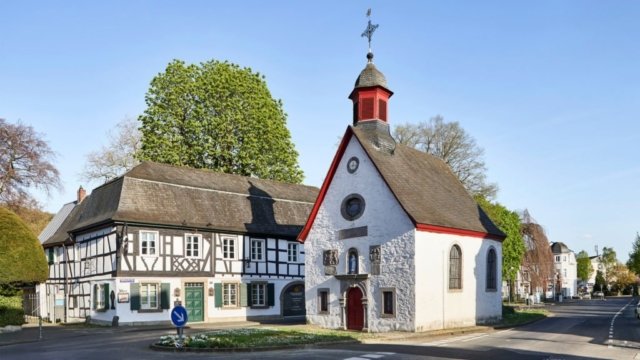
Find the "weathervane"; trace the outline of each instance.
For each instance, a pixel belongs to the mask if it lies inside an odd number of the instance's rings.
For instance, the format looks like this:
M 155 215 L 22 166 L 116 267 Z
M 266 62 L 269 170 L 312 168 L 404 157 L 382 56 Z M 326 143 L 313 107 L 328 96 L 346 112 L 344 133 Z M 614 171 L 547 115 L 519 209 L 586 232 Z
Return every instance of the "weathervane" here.
M 367 27 L 363 33 L 360 35 L 363 37 L 367 37 L 368 41 L 369 49 L 369 53 L 372 53 L 371 48 L 371 39 L 374 32 L 378 27 L 379 25 L 377 24 L 373 25 L 370 18 L 371 14 L 371 8 L 369 8 L 366 15 L 369 18 Z

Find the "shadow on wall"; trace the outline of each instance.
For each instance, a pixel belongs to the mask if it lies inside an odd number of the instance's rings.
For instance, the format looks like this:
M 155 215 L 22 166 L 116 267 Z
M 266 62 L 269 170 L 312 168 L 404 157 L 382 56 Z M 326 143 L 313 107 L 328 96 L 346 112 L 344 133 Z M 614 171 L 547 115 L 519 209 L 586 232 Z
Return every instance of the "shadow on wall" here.
M 269 193 L 258 187 L 253 182 L 249 181 L 250 186 L 248 200 L 250 202 L 252 217 L 251 223 L 245 223 L 245 228 L 249 233 L 268 234 L 286 234 L 294 237 L 298 235 L 304 226 L 300 225 L 278 224 L 276 218 L 275 209 L 276 202 Z

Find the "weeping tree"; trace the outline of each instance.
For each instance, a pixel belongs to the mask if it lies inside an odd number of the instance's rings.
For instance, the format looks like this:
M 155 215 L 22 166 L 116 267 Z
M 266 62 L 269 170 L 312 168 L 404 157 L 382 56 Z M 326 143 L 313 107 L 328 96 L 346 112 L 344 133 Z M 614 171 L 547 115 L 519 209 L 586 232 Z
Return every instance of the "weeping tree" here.
M 524 254 L 522 265 L 523 270 L 528 276 L 531 285 L 530 288 L 532 294 L 534 289 L 544 292 L 553 280 L 554 271 L 553 256 L 549 245 L 549 241 L 542 226 L 537 223 L 531 216 L 527 210 L 525 210 L 522 217 L 521 232 L 524 242 L 526 250 Z

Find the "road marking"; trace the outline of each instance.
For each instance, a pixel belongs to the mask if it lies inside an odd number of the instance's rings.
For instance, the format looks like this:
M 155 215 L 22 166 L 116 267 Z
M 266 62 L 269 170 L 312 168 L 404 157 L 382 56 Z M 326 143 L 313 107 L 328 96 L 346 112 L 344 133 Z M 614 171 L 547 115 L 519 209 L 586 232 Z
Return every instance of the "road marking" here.
M 393 355 L 397 353 L 391 352 L 375 352 L 377 353 L 372 353 L 368 354 L 360 355 L 362 357 L 352 357 L 344 359 L 345 360 L 363 360 L 378 359 L 382 358 L 386 355 Z
M 632 299 L 620 309 L 619 309 L 613 317 L 610 323 L 609 334 L 609 338 L 607 342 L 608 346 L 606 347 L 610 348 L 614 348 L 615 346 L 613 345 L 614 341 L 613 339 L 614 331 L 614 327 L 615 321 L 617 318 L 634 300 Z

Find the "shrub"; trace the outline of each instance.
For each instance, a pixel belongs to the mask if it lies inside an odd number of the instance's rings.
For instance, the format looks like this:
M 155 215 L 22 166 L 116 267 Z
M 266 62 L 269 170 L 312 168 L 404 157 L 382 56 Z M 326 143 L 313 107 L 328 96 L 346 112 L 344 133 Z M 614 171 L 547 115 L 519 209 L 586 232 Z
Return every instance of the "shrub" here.
M 24 311 L 22 307 L 22 299 L 20 296 L 16 296 L 8 297 L 0 296 L 0 328 L 9 325 L 22 325 L 24 322 Z

